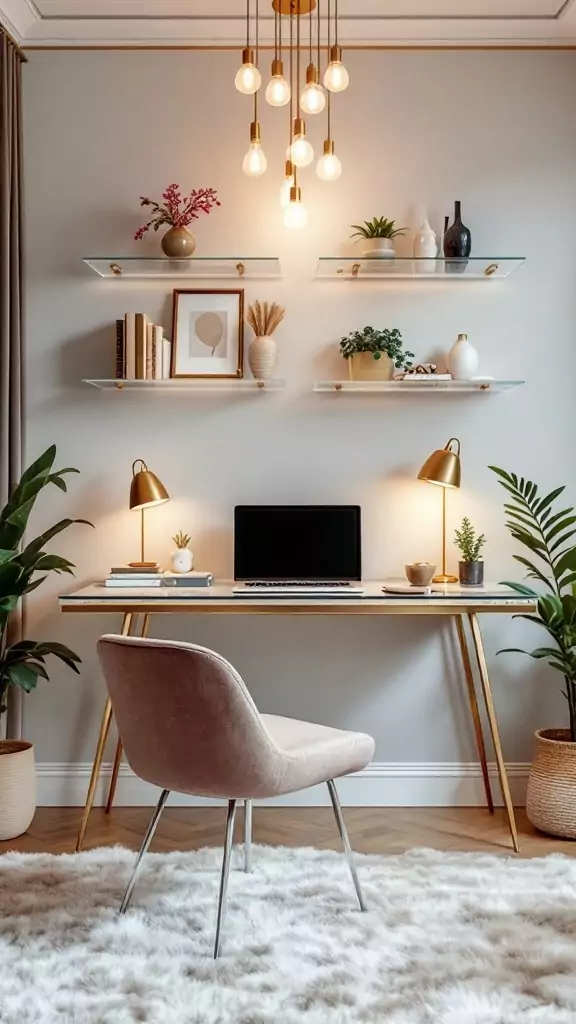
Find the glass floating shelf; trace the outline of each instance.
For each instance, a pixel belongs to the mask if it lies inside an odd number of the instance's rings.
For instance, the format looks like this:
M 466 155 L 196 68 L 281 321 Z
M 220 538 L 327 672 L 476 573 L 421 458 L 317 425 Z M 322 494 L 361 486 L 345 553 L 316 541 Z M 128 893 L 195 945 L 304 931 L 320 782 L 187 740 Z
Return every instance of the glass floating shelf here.
M 121 279 L 170 278 L 174 279 L 183 278 L 213 279 L 220 278 L 281 278 L 280 261 L 276 258 L 240 257 L 193 257 L 189 259 L 176 259 L 148 257 L 107 256 L 109 257 L 83 257 L 83 262 L 101 277 Z
M 385 381 L 314 381 L 313 386 L 313 392 L 339 392 L 361 394 L 408 394 L 437 392 L 442 393 L 490 393 L 506 391 L 523 384 L 523 380 L 497 380 L 480 379 L 467 381 L 450 380 L 410 381 L 401 380 Z
M 281 391 L 286 389 L 286 381 L 282 379 L 257 380 L 249 378 L 174 378 L 158 380 L 113 379 L 83 379 L 82 383 L 91 385 L 101 390 L 126 391 L 136 392 L 185 391 L 208 392 L 213 391 L 243 393 L 253 392 L 261 390 L 272 391 Z
M 474 280 L 492 280 L 506 278 L 525 261 L 525 257 L 471 257 L 467 259 L 437 258 L 415 259 L 407 257 L 372 259 L 325 257 L 319 257 L 316 278 L 354 278 L 386 280 L 397 279 L 441 280 L 449 283 Z

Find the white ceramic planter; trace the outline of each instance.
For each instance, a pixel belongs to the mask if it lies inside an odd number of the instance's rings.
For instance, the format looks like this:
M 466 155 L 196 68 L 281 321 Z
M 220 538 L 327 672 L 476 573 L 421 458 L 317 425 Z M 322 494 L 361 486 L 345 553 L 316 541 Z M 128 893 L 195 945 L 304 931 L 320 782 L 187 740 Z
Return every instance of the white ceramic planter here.
M 23 834 L 30 827 L 36 808 L 36 776 L 33 744 L 24 741 L 0 741 L 0 841 L 10 840 Z
M 392 380 L 394 371 L 394 364 L 392 360 L 386 353 L 382 353 L 380 359 L 374 359 L 373 352 L 356 353 L 347 360 L 348 364 L 350 381 L 387 381 Z
M 260 336 L 253 339 L 248 349 L 248 360 L 250 368 L 254 378 L 262 380 L 267 380 L 273 378 L 277 362 L 277 357 L 278 353 L 277 344 L 273 337 L 267 336 Z
M 194 562 L 193 553 L 187 548 L 177 548 L 172 553 L 170 557 L 170 562 L 172 571 L 178 573 L 184 573 L 189 572 L 192 570 Z
M 396 256 L 393 240 L 384 238 L 363 239 L 363 246 L 361 254 L 362 258 L 371 259 L 392 259 Z

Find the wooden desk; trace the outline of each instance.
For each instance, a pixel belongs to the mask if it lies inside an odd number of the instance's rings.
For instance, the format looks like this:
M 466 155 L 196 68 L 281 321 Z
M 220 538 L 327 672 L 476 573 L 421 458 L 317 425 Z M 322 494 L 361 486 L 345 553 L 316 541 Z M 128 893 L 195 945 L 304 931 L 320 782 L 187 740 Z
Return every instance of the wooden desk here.
M 531 613 L 536 609 L 533 601 L 514 594 L 505 587 L 487 584 L 483 589 L 462 589 L 457 585 L 447 585 L 441 594 L 424 597 L 404 597 L 385 595 L 380 581 L 365 582 L 365 593 L 360 596 L 344 598 L 322 596 L 312 597 L 269 597 L 262 595 L 248 597 L 233 595 L 231 582 L 221 583 L 205 589 L 107 588 L 100 584 L 89 586 L 59 598 L 62 613 L 107 613 L 123 615 L 122 635 L 148 635 L 151 616 L 164 614 L 285 615 L 370 615 L 421 615 L 448 616 L 455 622 L 489 811 L 493 814 L 494 808 L 488 772 L 486 751 L 467 637 L 467 624 L 471 633 L 484 702 L 493 742 L 498 772 L 514 850 L 518 852 L 518 837 L 479 622 L 479 614 L 496 614 Z M 108 697 L 105 707 L 76 849 L 81 849 L 94 797 L 112 716 L 111 702 Z M 113 803 L 123 748 L 119 739 L 116 751 L 106 810 L 110 810 Z M 138 616 L 143 619 L 138 627 Z

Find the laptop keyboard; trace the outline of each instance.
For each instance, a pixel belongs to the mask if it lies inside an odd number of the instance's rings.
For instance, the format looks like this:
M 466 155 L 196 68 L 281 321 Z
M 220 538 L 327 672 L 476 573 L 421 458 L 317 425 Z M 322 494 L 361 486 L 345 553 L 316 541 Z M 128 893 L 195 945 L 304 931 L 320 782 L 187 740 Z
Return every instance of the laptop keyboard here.
M 246 581 L 243 586 L 250 588 L 254 587 L 263 588 L 316 588 L 320 587 L 325 588 L 343 588 L 352 586 L 350 581 L 322 581 L 316 580 L 312 581 L 298 580 L 292 581 Z
M 234 594 L 246 597 L 264 595 L 272 597 L 285 596 L 307 596 L 311 597 L 324 595 L 343 598 L 356 596 L 364 594 L 364 589 L 360 582 L 340 581 L 307 581 L 303 580 L 293 581 L 259 581 L 255 580 L 236 585 L 233 589 Z

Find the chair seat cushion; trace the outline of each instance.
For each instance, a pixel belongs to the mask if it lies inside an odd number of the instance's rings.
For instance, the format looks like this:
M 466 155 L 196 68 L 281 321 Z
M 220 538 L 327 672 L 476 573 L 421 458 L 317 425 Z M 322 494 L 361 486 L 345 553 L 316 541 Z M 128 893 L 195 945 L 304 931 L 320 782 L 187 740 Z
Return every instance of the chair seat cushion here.
M 279 754 L 279 772 L 276 790 L 267 795 L 271 796 L 303 789 L 363 769 L 371 760 L 374 754 L 375 743 L 372 737 L 367 734 L 343 730 L 279 716 L 263 714 L 261 718 L 265 729 Z

